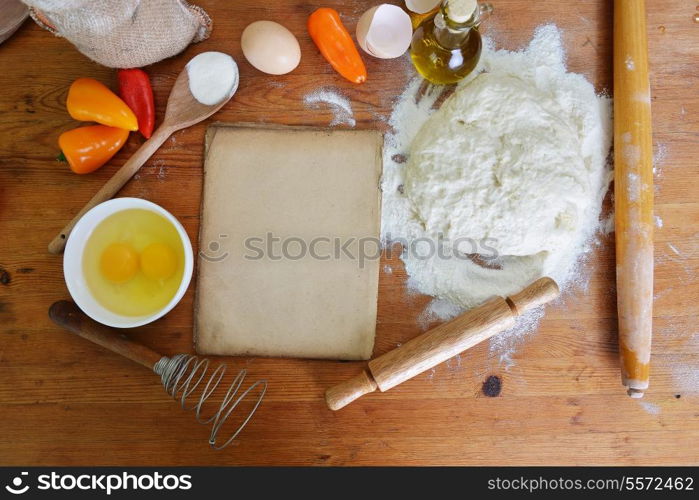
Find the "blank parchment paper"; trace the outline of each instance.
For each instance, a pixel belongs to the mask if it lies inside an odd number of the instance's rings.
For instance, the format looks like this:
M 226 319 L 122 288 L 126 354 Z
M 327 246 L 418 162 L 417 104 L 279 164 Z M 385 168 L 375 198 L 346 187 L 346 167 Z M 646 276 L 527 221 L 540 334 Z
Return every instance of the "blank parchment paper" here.
M 383 139 L 377 131 L 331 130 L 297 127 L 272 127 L 214 125 L 208 130 L 200 240 L 200 252 L 195 315 L 195 341 L 197 353 L 218 355 L 250 355 L 359 360 L 371 357 L 375 334 L 379 265 L 380 195 L 379 185 Z

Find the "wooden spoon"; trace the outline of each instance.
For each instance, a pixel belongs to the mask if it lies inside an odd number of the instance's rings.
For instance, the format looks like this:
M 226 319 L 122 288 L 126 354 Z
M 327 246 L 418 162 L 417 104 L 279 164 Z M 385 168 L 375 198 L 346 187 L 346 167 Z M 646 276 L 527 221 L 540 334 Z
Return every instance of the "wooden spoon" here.
M 59 254 L 64 250 L 68 236 L 79 219 L 88 211 L 97 205 L 112 198 L 135 174 L 141 167 L 173 133 L 202 121 L 218 111 L 223 105 L 227 103 L 237 90 L 237 77 L 229 96 L 216 105 L 206 105 L 199 102 L 190 92 L 188 75 L 186 67 L 178 76 L 169 96 L 163 122 L 154 132 L 151 136 L 92 198 L 82 209 L 61 231 L 49 244 L 48 249 L 51 254 Z

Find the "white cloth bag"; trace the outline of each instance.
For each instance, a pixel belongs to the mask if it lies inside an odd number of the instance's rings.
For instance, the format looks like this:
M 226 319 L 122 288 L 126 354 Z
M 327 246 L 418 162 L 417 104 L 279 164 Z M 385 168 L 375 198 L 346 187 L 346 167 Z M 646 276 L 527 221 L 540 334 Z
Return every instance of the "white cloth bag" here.
M 22 0 L 30 9 L 30 13 L 36 22 L 58 36 L 66 38 L 82 53 L 91 59 L 105 66 L 117 68 L 142 67 L 172 56 L 182 51 L 190 44 L 208 38 L 212 25 L 211 20 L 204 10 L 183 0 Z

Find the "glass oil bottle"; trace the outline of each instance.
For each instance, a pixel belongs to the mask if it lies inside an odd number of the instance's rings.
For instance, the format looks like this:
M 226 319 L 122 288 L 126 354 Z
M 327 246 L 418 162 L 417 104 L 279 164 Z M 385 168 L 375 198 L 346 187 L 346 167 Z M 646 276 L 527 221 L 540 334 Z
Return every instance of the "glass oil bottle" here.
M 489 16 L 493 9 L 490 4 L 477 4 L 470 17 L 464 20 L 450 13 L 449 4 L 450 0 L 443 0 L 439 11 L 433 17 L 426 20 L 415 30 L 412 40 L 410 51 L 412 61 L 419 74 L 432 83 L 444 85 L 453 84 L 464 78 L 475 69 L 479 61 L 482 48 L 482 42 L 478 27 L 483 20 Z

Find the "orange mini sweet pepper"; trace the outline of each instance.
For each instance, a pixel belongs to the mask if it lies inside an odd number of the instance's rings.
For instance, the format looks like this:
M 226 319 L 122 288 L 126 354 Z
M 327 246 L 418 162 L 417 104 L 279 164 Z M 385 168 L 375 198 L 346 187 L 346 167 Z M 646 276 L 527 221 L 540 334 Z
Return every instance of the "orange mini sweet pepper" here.
M 367 72 L 363 61 L 350 35 L 341 20 L 337 11 L 331 8 L 319 8 L 310 15 L 307 25 L 310 36 L 323 56 L 338 73 L 350 81 L 359 84 L 367 80 Z
M 79 121 L 92 121 L 108 126 L 133 131 L 138 130 L 138 121 L 133 111 L 121 99 L 102 83 L 90 78 L 78 78 L 69 89 L 66 106 L 70 116 Z
M 108 162 L 125 143 L 129 134 L 129 130 L 101 125 L 93 125 L 78 128 L 62 133 L 59 137 L 58 142 L 64 156 L 73 172 L 80 174 L 90 173 Z

